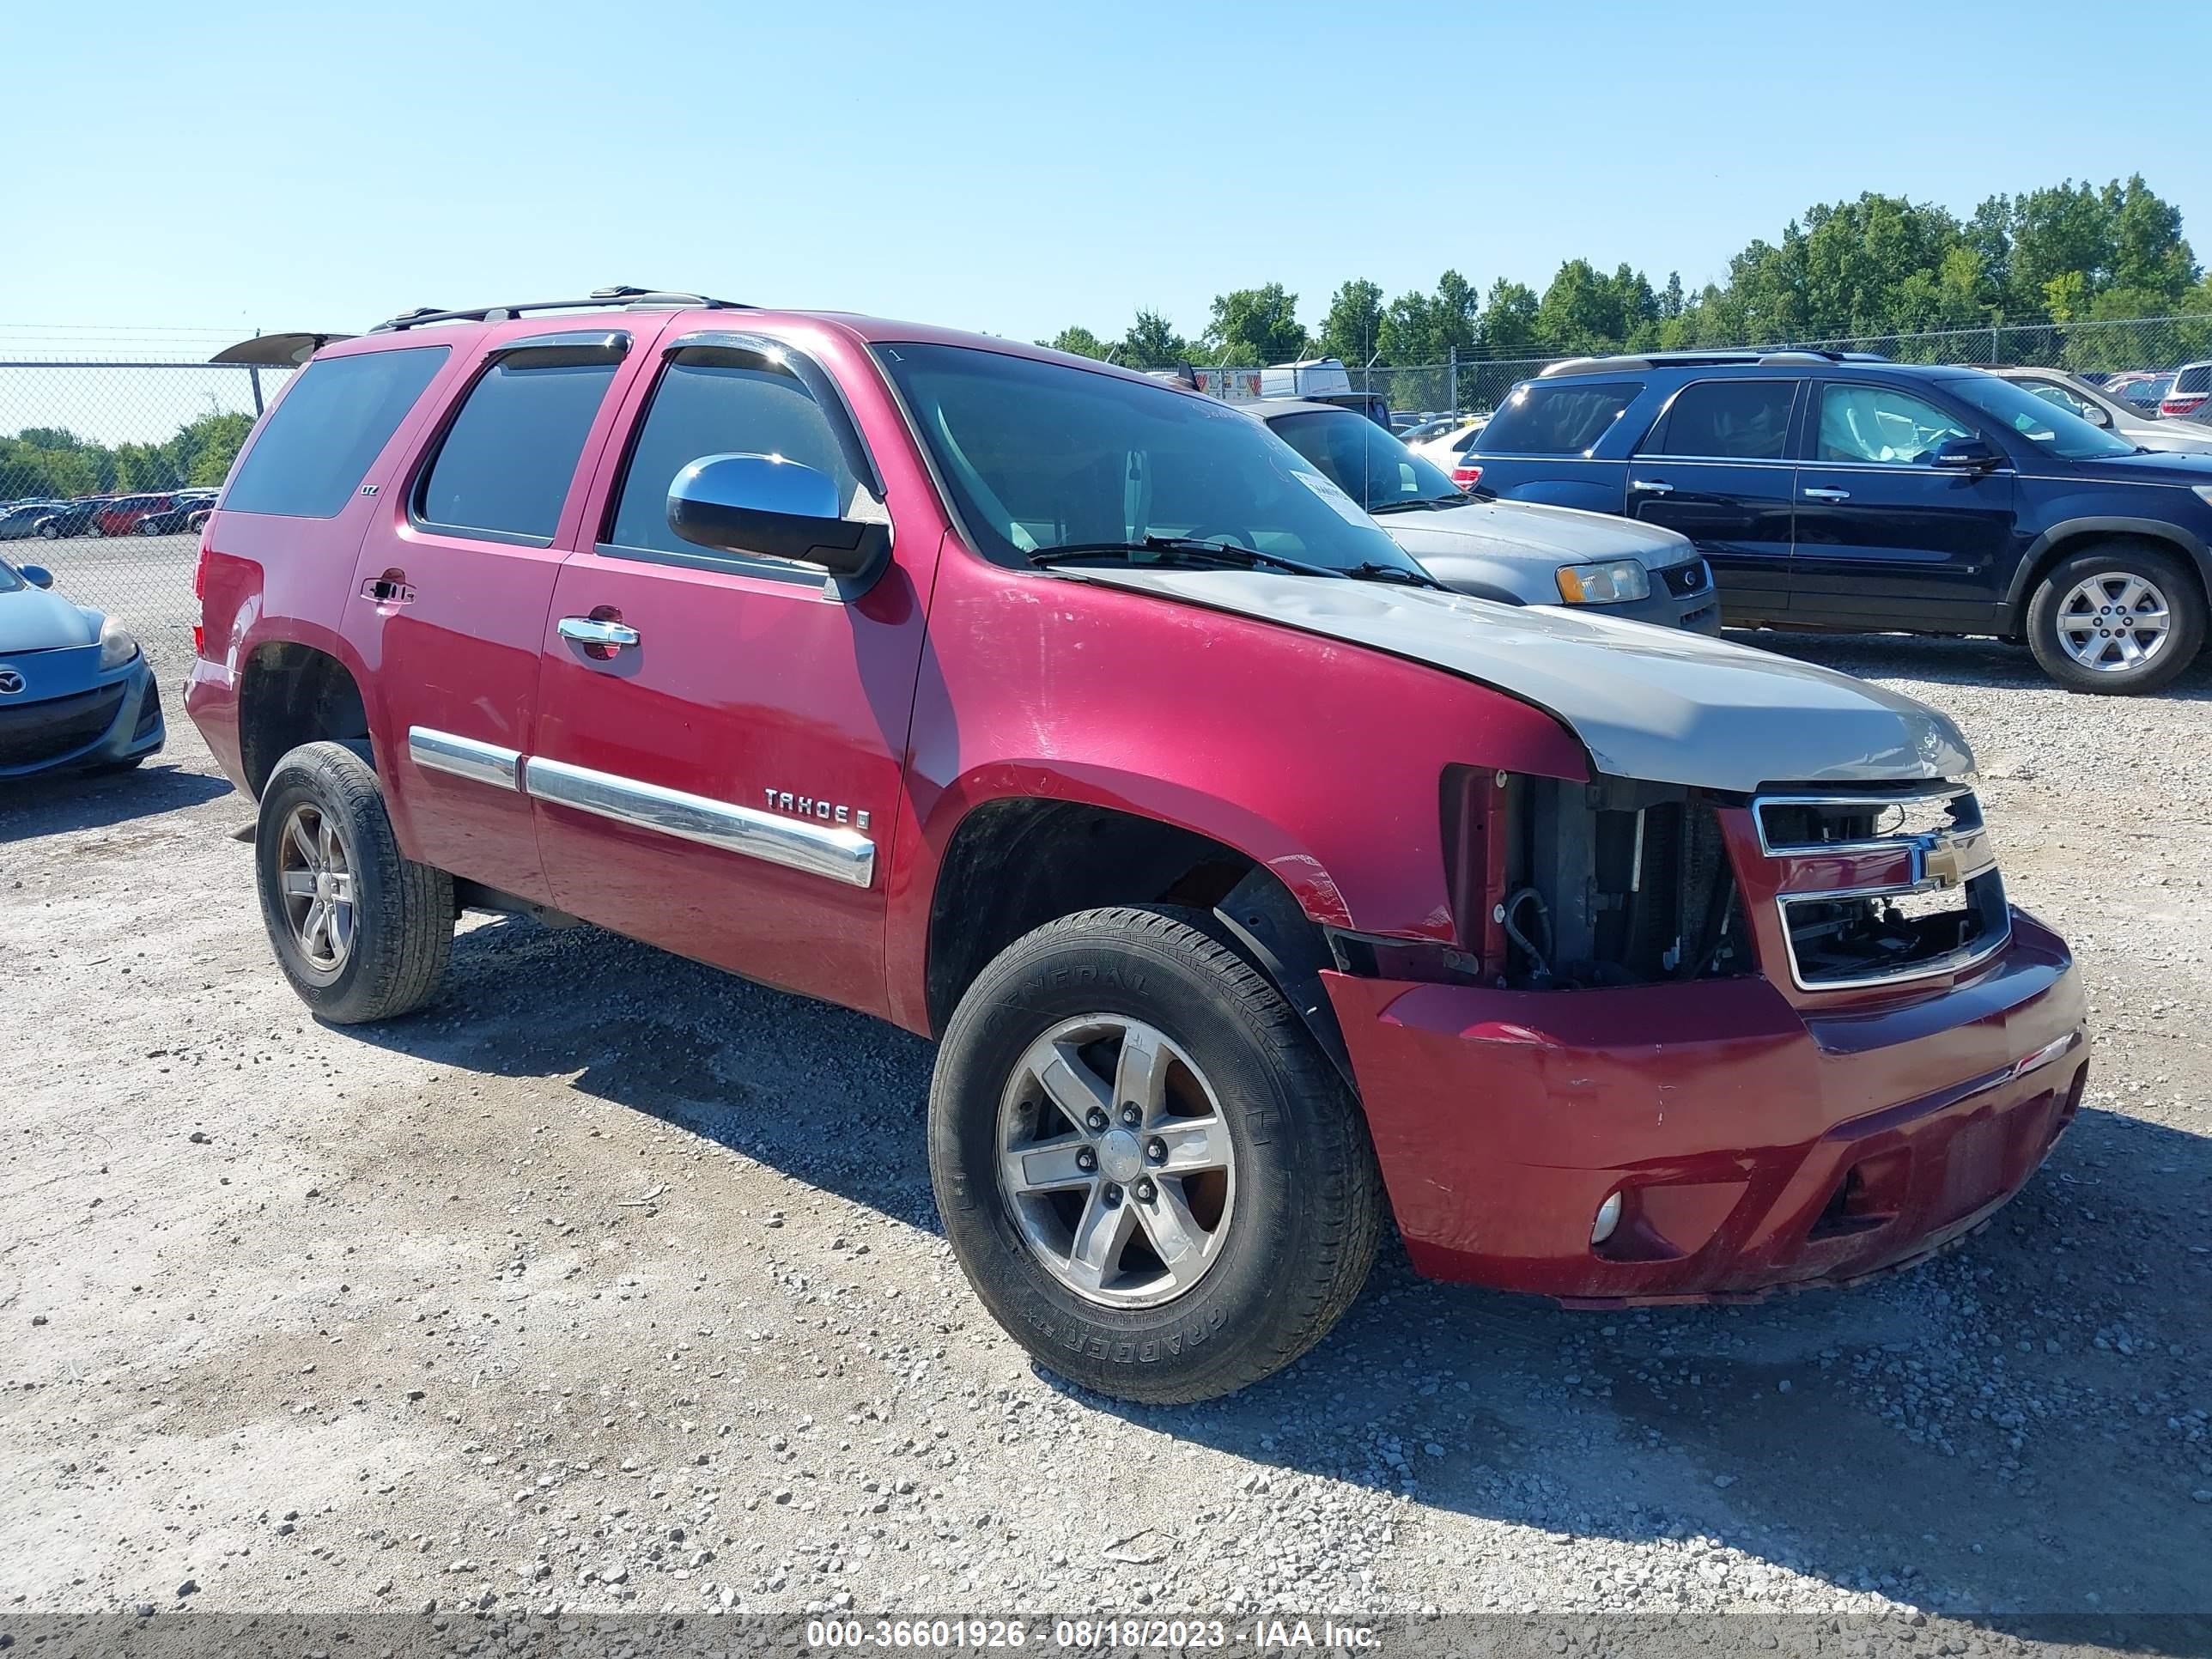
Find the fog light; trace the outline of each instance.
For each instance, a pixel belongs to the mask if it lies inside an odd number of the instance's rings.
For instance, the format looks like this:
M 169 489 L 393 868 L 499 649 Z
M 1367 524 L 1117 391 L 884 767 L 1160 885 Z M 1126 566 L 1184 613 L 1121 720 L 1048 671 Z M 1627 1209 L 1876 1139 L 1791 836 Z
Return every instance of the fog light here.
M 1602 1244 L 1613 1234 L 1620 1217 L 1622 1206 L 1622 1195 L 1617 1190 L 1602 1201 L 1596 1212 L 1590 1235 L 1590 1242 L 1593 1246 Z

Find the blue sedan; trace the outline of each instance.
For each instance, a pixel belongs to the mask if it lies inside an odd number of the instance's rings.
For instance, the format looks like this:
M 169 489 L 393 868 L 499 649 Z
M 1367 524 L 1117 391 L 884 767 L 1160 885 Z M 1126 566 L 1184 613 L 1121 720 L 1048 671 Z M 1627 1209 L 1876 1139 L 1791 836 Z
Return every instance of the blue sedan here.
M 16 567 L 0 558 L 0 781 L 64 769 L 117 769 L 131 766 L 161 748 L 166 730 L 155 678 L 133 635 L 100 612 L 69 603 L 50 592 L 52 574 L 36 566 Z

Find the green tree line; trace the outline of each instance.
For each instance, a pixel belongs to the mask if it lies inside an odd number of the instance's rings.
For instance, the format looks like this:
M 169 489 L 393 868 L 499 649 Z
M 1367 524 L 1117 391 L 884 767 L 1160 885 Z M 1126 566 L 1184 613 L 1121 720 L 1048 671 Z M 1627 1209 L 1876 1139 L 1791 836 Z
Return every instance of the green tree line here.
M 1542 291 L 1501 276 L 1485 293 L 1455 268 L 1443 272 L 1433 289 L 1388 298 L 1374 281 L 1353 277 L 1336 288 L 1315 329 L 1299 319 L 1297 296 L 1274 282 L 1215 296 L 1204 326 L 1187 338 L 1158 313 L 1143 308 L 1119 338 L 1073 325 L 1042 344 L 1146 368 L 1190 363 L 1251 366 L 1329 355 L 1352 365 L 1423 365 L 1463 360 L 1824 340 L 2025 324 L 2069 325 L 2180 314 L 2203 315 L 2212 342 L 2212 287 L 2184 235 L 2181 213 L 2137 176 L 2097 187 L 2083 180 L 1986 200 L 1964 220 L 1942 206 L 1876 193 L 1812 207 L 1774 242 L 1756 239 L 1729 261 L 1726 279 L 1688 293 L 1677 272 L 1656 287 L 1644 272 L 1623 263 L 1608 274 L 1583 258 L 1565 260 Z M 2135 366 L 2079 360 L 2076 367 Z
M 161 491 L 191 485 L 221 485 L 250 430 L 252 417 L 240 413 L 217 413 L 186 423 L 165 442 L 102 445 L 58 428 L 28 428 L 10 437 L 0 436 L 0 499 L 67 499 L 82 495 Z

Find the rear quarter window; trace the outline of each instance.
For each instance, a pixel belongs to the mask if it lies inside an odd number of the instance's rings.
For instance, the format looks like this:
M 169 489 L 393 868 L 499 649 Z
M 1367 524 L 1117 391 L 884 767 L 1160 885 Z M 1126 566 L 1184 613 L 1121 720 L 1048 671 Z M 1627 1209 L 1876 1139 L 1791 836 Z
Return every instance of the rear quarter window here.
M 1642 382 L 1562 380 L 1525 384 L 1509 397 L 1482 430 L 1474 447 L 1476 453 L 1555 455 L 1579 454 L 1595 446 L 1643 390 Z
M 360 353 L 310 362 L 278 404 L 233 475 L 222 502 L 225 511 L 320 519 L 337 516 L 358 489 L 368 470 L 446 361 L 451 348 L 437 345 Z

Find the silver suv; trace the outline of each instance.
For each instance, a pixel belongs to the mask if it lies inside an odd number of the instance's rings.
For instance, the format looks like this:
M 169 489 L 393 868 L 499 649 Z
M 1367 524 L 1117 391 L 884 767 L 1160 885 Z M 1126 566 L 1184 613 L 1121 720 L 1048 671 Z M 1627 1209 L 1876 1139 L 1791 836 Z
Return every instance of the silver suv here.
M 1690 539 L 1672 530 L 1584 510 L 1501 500 L 1462 490 L 1444 471 L 1374 422 L 1340 407 L 1308 400 L 1268 399 L 1238 406 L 1263 422 L 1375 518 L 1404 550 L 1446 586 L 1473 596 L 1521 605 L 1571 606 L 1586 613 L 1717 634 L 1722 618 L 1710 568 Z

